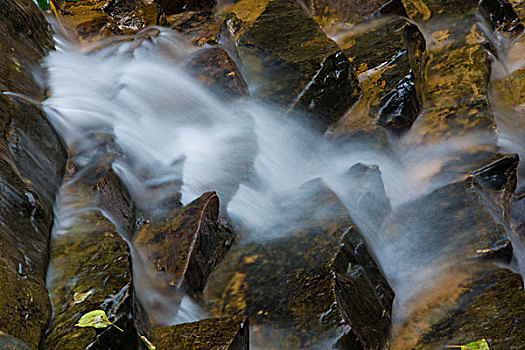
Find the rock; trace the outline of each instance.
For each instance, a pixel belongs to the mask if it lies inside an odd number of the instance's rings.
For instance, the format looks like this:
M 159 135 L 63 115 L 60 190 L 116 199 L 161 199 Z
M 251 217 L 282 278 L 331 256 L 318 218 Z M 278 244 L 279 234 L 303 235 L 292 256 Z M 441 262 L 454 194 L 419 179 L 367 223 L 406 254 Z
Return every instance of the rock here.
M 207 44 L 215 45 L 218 44 L 220 31 L 221 26 L 223 22 L 214 18 L 213 13 L 209 11 L 187 11 L 175 14 L 165 18 L 161 23 L 163 25 L 171 28 L 187 36 L 193 44 L 200 46 Z
M 11 92 L 23 94 L 35 99 L 42 100 L 46 94 L 39 84 L 43 78 L 43 72 L 40 66 L 40 61 L 53 46 L 53 40 L 47 24 L 41 12 L 33 2 L 28 0 L 12 0 L 2 5 L 0 11 L 0 45 L 0 92 Z
M 85 43 L 94 42 L 103 38 L 124 34 L 131 35 L 136 33 L 147 26 L 155 25 L 157 20 L 157 7 L 155 3 L 147 0 L 127 0 L 123 1 L 105 0 L 81 0 L 73 2 L 64 0 L 51 0 L 57 10 L 54 12 L 60 25 L 71 30 L 78 38 L 81 43 Z
M 525 329 L 525 294 L 521 275 L 512 272 L 495 264 L 488 264 L 478 268 L 470 273 L 465 280 L 452 288 L 456 291 L 451 298 L 445 301 L 433 312 L 425 315 L 424 321 L 432 320 L 430 326 L 421 331 L 416 344 L 408 348 L 415 349 L 421 349 L 440 348 L 447 345 L 465 344 L 469 342 L 481 339 L 486 339 L 491 349 L 519 349 L 525 342 L 525 333 L 521 330 Z M 406 349 L 406 343 L 402 348 L 394 345 L 393 349 Z
M 49 235 L 53 221 L 53 205 L 55 193 L 62 179 L 66 155 L 62 142 L 39 108 L 38 103 L 29 100 L 42 100 L 46 93 L 40 84 L 43 74 L 38 63 L 52 46 L 51 33 L 41 12 L 32 1 L 15 0 L 2 3 L 0 10 L 0 94 L 0 287 L 0 331 L 3 335 L 2 342 L 12 342 L 10 336 L 16 337 L 32 348 L 38 348 L 50 319 L 51 307 L 45 285 L 45 278 L 48 260 Z M 25 99 L 12 94 L 26 95 Z
M 145 224 L 136 234 L 133 241 L 135 246 L 145 257 L 154 270 L 167 274 L 168 284 L 174 288 L 183 288 L 189 292 L 194 293 L 202 291 L 209 275 L 215 266 L 222 258 L 232 243 L 232 233 L 220 228 L 218 219 L 219 209 L 219 200 L 215 192 L 207 192 L 183 208 L 176 209 L 166 218 L 157 222 L 153 221 Z
M 232 314 L 249 316 L 253 327 L 252 338 L 255 344 L 259 342 L 269 348 L 290 349 L 310 349 L 320 345 L 327 347 L 339 340 L 340 347 L 351 349 L 359 343 L 356 333 L 365 345 L 385 345 L 390 317 L 393 293 L 382 276 L 369 273 L 379 271 L 359 235 L 352 225 L 345 208 L 336 196 L 318 179 L 303 185 L 295 196 L 287 201 L 281 212 L 287 218 L 284 223 L 269 230 L 267 240 L 251 242 L 235 247 L 212 276 L 203 296 L 211 313 L 218 316 Z M 349 325 L 362 328 L 350 330 Z
M 186 67 L 192 75 L 196 76 L 201 83 L 215 93 L 222 97 L 230 100 L 248 95 L 248 88 L 239 70 L 236 65 L 225 50 L 219 47 L 208 47 L 201 49 L 187 59 Z
M 358 87 L 349 62 L 338 46 L 323 33 L 316 22 L 311 18 L 292 0 L 275 0 L 254 4 L 254 0 L 242 0 L 226 10 L 233 12 L 243 23 L 237 34 L 237 46 L 241 62 L 239 66 L 250 88 L 252 95 L 288 109 L 298 109 L 314 114 L 319 124 L 325 126 L 337 121 L 358 98 Z
M 331 131 L 332 135 L 337 137 L 342 134 L 349 135 L 360 133 L 382 133 L 381 126 L 386 128 L 395 133 L 401 133 L 409 129 L 420 112 L 421 98 L 418 94 L 421 90 L 421 66 L 419 58 L 425 50 L 425 40 L 417 28 L 402 17 L 385 17 L 366 21 L 356 25 L 350 30 L 345 29 L 338 33 L 337 42 L 354 66 L 362 89 L 363 95 L 356 106 L 339 121 Z
M 126 242 L 120 235 L 122 228 L 116 226 L 98 210 L 84 210 L 75 219 L 72 225 L 53 237 L 51 244 L 51 253 L 50 276 L 48 285 L 54 309 L 54 315 L 44 343 L 44 349 L 110 349 L 135 347 L 136 335 L 133 324 L 133 295 L 130 252 Z M 120 192 L 126 191 L 119 179 L 113 172 L 109 171 L 90 189 L 81 182 L 77 182 L 76 187 L 87 195 L 95 196 L 95 190 L 103 198 L 100 207 L 104 208 L 108 203 L 117 204 L 112 207 L 119 213 L 129 212 L 131 209 L 122 210 L 130 204 L 123 200 L 129 196 Z M 94 310 L 105 310 L 109 320 L 125 331 L 110 327 L 101 329 L 76 327 L 75 325 L 83 315 Z
M 479 3 L 480 13 L 490 25 L 494 31 L 507 34 L 511 37 L 518 37 L 525 29 L 511 3 L 506 0 L 481 0 Z
M 19 340 L 5 333 L 0 332 L 0 348 L 6 350 L 30 350 L 32 349 Z
M 148 339 L 157 349 L 176 350 L 248 350 L 249 346 L 249 330 L 248 319 L 245 317 L 232 317 L 228 318 L 222 318 L 206 319 L 201 321 L 154 329 L 148 337 Z
M 370 16 L 376 14 L 405 16 L 406 12 L 401 1 L 397 0 L 390 1 L 388 0 L 375 0 L 371 1 L 355 0 L 302 0 L 309 10 L 312 16 L 321 26 L 326 31 L 331 27 L 338 24 L 344 24 L 350 26 L 359 22 Z
M 216 6 L 217 2 L 216 0 L 156 0 L 160 7 L 162 13 L 168 16 L 182 12 L 186 11 L 207 10 L 212 10 Z

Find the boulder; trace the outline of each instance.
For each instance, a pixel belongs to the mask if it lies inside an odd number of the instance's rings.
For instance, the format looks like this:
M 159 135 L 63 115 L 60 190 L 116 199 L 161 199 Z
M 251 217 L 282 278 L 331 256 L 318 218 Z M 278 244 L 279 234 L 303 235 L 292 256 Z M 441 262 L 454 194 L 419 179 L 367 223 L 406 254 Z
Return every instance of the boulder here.
M 337 121 L 358 98 L 358 85 L 347 58 L 333 41 L 326 36 L 315 21 L 293 0 L 274 0 L 262 2 L 256 2 L 252 0 L 243 0 L 224 10 L 232 12 L 242 21 L 236 35 L 240 61 L 239 66 L 250 88 L 252 95 L 290 110 L 297 109 L 311 113 L 316 116 L 316 122 L 323 127 Z
M 6 339 L 12 336 L 18 338 L 32 348 L 38 348 L 50 319 L 51 308 L 45 284 L 49 251 L 48 247 L 50 232 L 53 221 L 53 204 L 56 191 L 62 179 L 66 156 L 62 141 L 45 117 L 36 100 L 44 99 L 45 92 L 41 84 L 43 73 L 39 66 L 40 61 L 52 45 L 52 37 L 42 13 L 31 0 L 3 1 L 0 7 L 0 95 L 0 284 L 0 330 L 3 342 L 16 342 Z
M 274 236 L 262 241 L 250 242 L 235 247 L 225 260 L 212 275 L 204 293 L 208 309 L 213 315 L 221 316 L 230 314 L 247 315 L 253 325 L 252 339 L 256 344 L 260 343 L 269 348 L 290 349 L 306 349 L 335 346 L 336 341 L 343 349 L 353 349 L 358 346 L 378 348 L 385 345 L 389 328 L 393 293 L 368 251 L 364 242 L 352 224 L 344 206 L 321 180 L 314 180 L 302 186 L 293 198 L 288 199 L 281 212 L 286 221 L 270 229 L 267 234 Z
M 111 349 L 136 347 L 136 335 L 133 323 L 133 296 L 131 260 L 128 244 L 121 235 L 129 222 L 128 216 L 132 213 L 125 188 L 116 174 L 109 170 L 93 186 L 85 185 L 90 181 L 85 179 L 73 183 L 62 189 L 62 196 L 66 190 L 73 194 L 76 187 L 83 195 L 82 200 L 90 195 L 92 203 L 98 203 L 97 207 L 115 215 L 113 222 L 102 214 L 101 210 L 94 209 L 81 211 L 75 218 L 72 225 L 63 229 L 54 236 L 51 242 L 51 253 L 50 274 L 48 285 L 54 309 L 54 315 L 44 343 L 44 349 Z M 118 330 L 115 326 L 101 329 L 76 327 L 75 325 L 84 314 L 96 310 L 104 310 L 110 320 L 124 331 Z
M 173 326 L 158 328 L 154 330 L 148 335 L 148 339 L 157 349 L 176 350 L 249 350 L 249 326 L 247 317 L 231 317 L 229 318 L 215 318 L 202 320 L 197 322 L 181 324 Z
M 363 92 L 361 99 L 331 130 L 332 135 L 337 137 L 342 134 L 346 136 L 361 133 L 383 133 L 383 127 L 395 133 L 401 133 L 409 129 L 420 112 L 421 104 L 421 68 L 420 59 L 425 49 L 425 40 L 415 25 L 409 23 L 405 18 L 390 16 L 361 22 L 349 30 L 345 29 L 338 32 L 337 43 L 354 66 Z
M 157 5 L 151 1 L 145 0 L 127 0 L 123 1 L 103 0 L 81 0 L 73 2 L 64 0 L 51 0 L 51 6 L 59 24 L 63 28 L 66 33 L 70 31 L 76 34 L 77 39 L 83 44 L 93 42 L 105 38 L 121 34 L 130 35 L 134 34 L 146 27 L 157 24 Z
M 0 333 L 0 348 L 6 350 L 31 350 L 31 348 L 16 338 L 13 337 L 5 333 L 1 332 Z
M 525 28 L 521 22 L 511 3 L 507 0 L 481 0 L 479 3 L 480 12 L 481 14 L 489 24 L 495 32 L 503 33 L 511 37 L 511 38 L 516 37 L 523 33 Z
M 223 22 L 215 18 L 212 12 L 208 11 L 184 11 L 186 12 L 179 13 L 166 17 L 162 17 L 160 24 L 171 28 L 183 34 L 190 39 L 192 43 L 198 46 L 202 46 L 206 44 L 210 44 L 214 45 L 218 44 L 219 40 L 220 29 Z
M 216 46 L 210 47 L 202 48 L 188 58 L 186 65 L 187 70 L 199 80 L 202 84 L 213 92 L 222 97 L 230 100 L 248 95 L 248 88 L 240 72 L 235 63 L 224 49 Z

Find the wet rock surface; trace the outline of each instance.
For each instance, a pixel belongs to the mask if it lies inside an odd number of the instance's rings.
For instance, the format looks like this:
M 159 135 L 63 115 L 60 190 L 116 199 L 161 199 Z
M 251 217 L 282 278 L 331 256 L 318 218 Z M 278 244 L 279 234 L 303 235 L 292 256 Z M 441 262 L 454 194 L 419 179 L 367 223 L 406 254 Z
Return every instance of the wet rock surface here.
M 204 194 L 186 206 L 175 210 L 166 218 L 158 222 L 145 223 L 141 229 L 136 232 L 133 242 L 135 247 L 144 255 L 146 260 L 153 270 L 166 274 L 168 286 L 178 289 L 182 288 L 191 293 L 197 293 L 203 290 L 208 276 L 230 247 L 233 240 L 233 233 L 219 224 L 219 199 L 213 191 Z
M 395 133 L 400 133 L 409 129 L 420 112 L 421 104 L 420 92 L 422 83 L 420 74 L 421 68 L 420 59 L 425 49 L 425 41 L 418 28 L 401 17 L 386 17 L 365 21 L 355 26 L 351 30 L 343 29 L 337 37 L 337 42 L 354 66 L 363 92 L 363 96 L 344 118 L 339 121 L 332 131 L 334 136 L 362 133 L 381 133 L 380 125 Z
M 249 326 L 247 317 L 232 317 L 230 318 L 223 318 L 207 319 L 193 323 L 189 323 L 155 329 L 148 338 L 158 349 L 197 350 L 249 350 Z
M 218 2 L 215 0 L 156 0 L 157 4 L 158 3 L 163 14 L 167 15 L 167 16 L 186 11 L 205 10 L 212 10 Z
M 3 341 L 7 342 L 8 335 L 18 338 L 32 348 L 38 348 L 50 318 L 51 308 L 45 285 L 45 277 L 48 259 L 49 236 L 53 220 L 52 207 L 55 193 L 61 181 L 66 156 L 61 140 L 47 120 L 37 104 L 13 95 L 0 94 L 0 284 L 0 332 L 9 334 L 3 336 Z M 26 95 L 30 99 L 41 100 L 45 94 L 40 80 L 43 75 L 38 63 L 52 46 L 51 36 L 44 18 L 36 6 L 30 1 L 8 1 L 1 4 L 0 15 L 0 91 Z
M 148 26 L 155 25 L 157 21 L 157 5 L 151 1 L 145 0 L 127 0 L 123 1 L 105 0 L 82 0 L 73 2 L 61 0 L 52 0 L 56 11 L 54 11 L 60 26 L 71 29 L 76 35 L 81 43 L 92 42 L 105 38 L 117 35 L 126 34 L 133 34 Z
M 51 259 L 48 285 L 54 310 L 53 318 L 44 345 L 44 349 L 77 349 L 81 348 L 106 349 L 115 349 L 135 347 L 134 343 L 136 339 L 133 326 L 133 297 L 131 261 L 128 245 L 121 236 L 124 232 L 122 225 L 128 222 L 126 215 L 116 216 L 123 222 L 116 225 L 98 210 L 93 209 L 84 212 L 74 218 L 73 224 L 55 235 L 51 242 Z M 113 211 L 123 214 L 132 211 L 125 199 L 128 195 L 119 178 L 112 171 L 108 171 L 94 184 L 89 185 L 89 180 L 79 181 L 76 185 L 70 185 L 69 192 L 80 189 L 84 196 L 92 196 L 92 200 L 96 202 L 98 196 L 102 197 L 103 207 L 111 203 Z M 124 331 L 111 327 L 99 329 L 89 327 L 81 328 L 74 326 L 84 314 L 96 310 L 104 310 L 110 320 Z
M 233 12 L 243 21 L 243 26 L 238 35 L 237 46 L 241 62 L 240 68 L 251 89 L 252 95 L 288 108 L 306 111 L 318 116 L 320 124 L 325 126 L 338 120 L 357 99 L 358 93 L 357 83 L 347 58 L 333 41 L 322 32 L 317 23 L 304 12 L 293 0 L 274 0 L 254 6 L 250 0 L 244 0 L 225 10 Z M 279 27 L 274 26 L 276 22 L 281 23 Z
M 265 347 L 282 349 L 315 348 L 322 341 L 332 338 L 332 345 L 343 335 L 339 342 L 343 347 L 358 344 L 356 333 L 363 345 L 379 348 L 385 344 L 389 326 L 393 293 L 377 268 L 358 233 L 353 227 L 345 208 L 333 193 L 318 179 L 304 185 L 290 204 L 299 203 L 295 217 L 286 222 L 283 227 L 277 227 L 271 231 L 284 237 L 273 237 L 266 241 L 236 246 L 212 276 L 204 295 L 205 300 L 209 300 L 208 308 L 214 315 L 247 314 L 255 329 L 251 337 L 257 342 L 264 341 Z M 348 330 L 348 324 L 360 328 L 355 330 Z M 366 321 L 361 318 L 363 314 L 368 314 Z M 312 207 L 307 203 L 317 203 L 316 207 Z

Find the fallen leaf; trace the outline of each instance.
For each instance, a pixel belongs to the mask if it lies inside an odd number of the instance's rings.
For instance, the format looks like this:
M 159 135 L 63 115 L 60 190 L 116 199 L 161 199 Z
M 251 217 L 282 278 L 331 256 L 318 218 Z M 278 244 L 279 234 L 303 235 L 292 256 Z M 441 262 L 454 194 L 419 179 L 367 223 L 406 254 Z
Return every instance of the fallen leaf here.
M 490 350 L 489 345 L 485 339 L 483 339 L 464 345 L 464 349 L 467 350 Z
M 143 341 L 146 346 L 148 350 L 156 350 L 156 346 L 155 346 L 144 336 L 140 335 L 141 340 Z
M 94 310 L 83 315 L 80 319 L 75 326 L 80 327 L 88 327 L 101 328 L 105 328 L 109 326 L 113 326 L 121 331 L 124 331 L 114 324 L 110 322 L 106 314 L 103 310 Z
M 74 299 L 74 304 L 78 304 L 86 300 L 87 298 L 93 294 L 93 293 L 90 289 L 90 291 L 83 293 L 75 293 L 73 297 Z

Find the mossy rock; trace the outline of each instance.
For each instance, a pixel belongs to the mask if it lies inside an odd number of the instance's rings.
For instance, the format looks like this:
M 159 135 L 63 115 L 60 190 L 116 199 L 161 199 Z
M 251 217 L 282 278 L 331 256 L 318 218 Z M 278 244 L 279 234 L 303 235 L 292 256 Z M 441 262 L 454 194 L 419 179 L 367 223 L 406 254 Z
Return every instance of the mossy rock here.
M 123 1 L 101 0 L 81 0 L 73 2 L 62 0 L 52 0 L 55 5 L 57 11 L 54 12 L 60 25 L 71 30 L 82 44 L 96 41 L 104 38 L 122 34 L 131 35 L 148 26 L 157 24 L 157 4 L 146 0 L 129 0 Z
M 217 19 L 211 11 L 187 11 L 162 18 L 160 23 L 164 26 L 169 27 L 183 34 L 190 39 L 193 44 L 200 46 L 207 44 L 217 45 L 219 40 L 219 36 L 222 23 L 221 18 Z
M 77 349 L 82 348 L 113 349 L 132 346 L 137 339 L 132 320 L 133 298 L 130 255 L 127 243 L 120 235 L 117 227 L 98 210 L 90 210 L 79 215 L 72 226 L 56 235 L 51 241 L 51 253 L 50 276 L 48 285 L 54 309 L 54 315 L 44 345 L 44 349 Z M 106 199 L 99 205 L 102 209 L 120 200 L 124 202 L 112 208 L 114 213 L 127 204 L 124 200 L 127 196 L 117 193 L 125 190 L 116 175 L 110 171 L 100 179 L 97 185 L 90 188 L 81 184 L 76 184 L 84 191 L 91 191 L 96 198 L 95 192 L 99 192 L 101 197 Z M 81 328 L 74 326 L 84 314 L 95 310 L 104 310 L 111 321 L 120 327 L 124 332 L 112 327 L 99 330 L 92 328 Z
M 31 348 L 16 338 L 2 332 L 0 332 L 0 348 L 6 350 L 31 350 Z
M 335 195 L 319 180 L 314 180 L 302 186 L 298 193 L 290 200 L 288 209 L 283 209 L 283 213 L 297 213 L 283 224 L 271 229 L 267 234 L 280 236 L 236 246 L 213 274 L 204 294 L 208 309 L 212 314 L 220 316 L 229 314 L 248 315 L 253 325 L 252 339 L 270 348 L 289 349 L 309 349 L 330 342 L 335 343 L 342 333 L 346 339 L 340 339 L 339 344 L 358 344 L 356 333 L 364 344 L 384 344 L 388 332 L 393 294 L 381 274 L 372 276 L 368 267 L 379 271 L 359 235 L 353 227 L 345 208 Z M 380 292 L 387 296 L 385 302 L 381 302 Z M 348 324 L 359 328 L 348 332 Z M 363 309 L 370 311 L 364 318 Z
M 249 346 L 249 326 L 247 317 L 240 316 L 238 317 L 204 319 L 200 321 L 155 329 L 149 333 L 148 339 L 157 349 L 170 350 L 248 350 Z
M 373 133 L 381 132 L 379 128 L 384 127 L 393 132 L 400 133 L 408 130 L 420 112 L 421 102 L 420 92 L 422 88 L 420 59 L 425 49 L 425 40 L 417 28 L 402 17 L 384 17 L 360 23 L 349 30 L 340 31 L 337 42 L 354 66 L 362 89 L 362 97 L 349 113 L 336 124 L 332 130 L 333 136 L 350 135 L 366 132 Z
M 522 34 L 525 29 L 511 3 L 507 0 L 483 0 L 479 2 L 480 12 L 495 32 L 499 32 L 511 38 L 514 38 Z
M 226 10 L 233 12 L 243 22 L 238 33 L 237 46 L 241 62 L 240 68 L 250 88 L 252 95 L 288 109 L 299 109 L 317 116 L 316 122 L 323 127 L 338 120 L 358 98 L 358 85 L 347 58 L 333 41 L 326 36 L 315 21 L 293 0 L 273 0 L 253 5 L 253 0 L 242 0 Z

